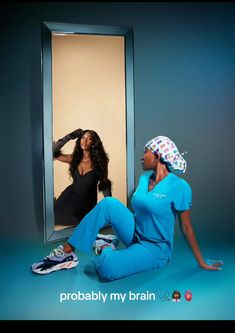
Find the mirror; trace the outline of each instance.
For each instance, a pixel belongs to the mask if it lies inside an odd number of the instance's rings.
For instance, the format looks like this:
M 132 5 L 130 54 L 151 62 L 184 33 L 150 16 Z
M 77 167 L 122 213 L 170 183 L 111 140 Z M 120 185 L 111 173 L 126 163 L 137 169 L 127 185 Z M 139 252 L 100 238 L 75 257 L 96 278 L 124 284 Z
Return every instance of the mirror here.
M 42 65 L 43 101 L 44 177 L 44 235 L 45 242 L 55 241 L 69 237 L 78 223 L 69 219 L 63 223 L 64 217 L 58 219 L 57 203 L 60 202 L 62 192 L 67 190 L 74 181 L 69 175 L 69 164 L 53 158 L 52 143 L 79 128 L 93 130 L 100 136 L 104 149 L 109 156 L 108 177 L 112 182 L 112 195 L 122 201 L 125 205 L 130 206 L 129 199 L 134 189 L 134 119 L 133 86 L 133 36 L 131 28 L 125 27 L 95 26 L 46 22 L 42 23 Z M 62 148 L 63 154 L 72 154 L 77 140 L 70 140 Z M 103 198 L 102 192 L 98 192 L 97 201 Z

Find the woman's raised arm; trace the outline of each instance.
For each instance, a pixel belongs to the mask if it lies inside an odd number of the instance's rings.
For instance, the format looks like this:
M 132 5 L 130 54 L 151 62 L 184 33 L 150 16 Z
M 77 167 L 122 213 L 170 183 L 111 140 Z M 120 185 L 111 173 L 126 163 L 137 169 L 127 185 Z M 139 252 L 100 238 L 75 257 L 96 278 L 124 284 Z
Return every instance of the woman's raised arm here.
M 72 154 L 62 154 L 57 157 L 54 157 L 54 161 L 55 159 L 57 160 L 65 163 L 69 163 L 70 164 L 72 160 Z

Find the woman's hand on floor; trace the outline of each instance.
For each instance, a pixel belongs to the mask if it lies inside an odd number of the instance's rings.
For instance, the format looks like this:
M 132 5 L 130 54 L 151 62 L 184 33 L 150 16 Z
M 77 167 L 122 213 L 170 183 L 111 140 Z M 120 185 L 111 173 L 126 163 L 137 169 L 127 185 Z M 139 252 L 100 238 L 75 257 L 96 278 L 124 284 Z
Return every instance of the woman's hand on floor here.
M 223 262 L 222 260 L 215 260 L 209 259 L 204 262 L 199 264 L 200 267 L 206 270 L 222 270 Z

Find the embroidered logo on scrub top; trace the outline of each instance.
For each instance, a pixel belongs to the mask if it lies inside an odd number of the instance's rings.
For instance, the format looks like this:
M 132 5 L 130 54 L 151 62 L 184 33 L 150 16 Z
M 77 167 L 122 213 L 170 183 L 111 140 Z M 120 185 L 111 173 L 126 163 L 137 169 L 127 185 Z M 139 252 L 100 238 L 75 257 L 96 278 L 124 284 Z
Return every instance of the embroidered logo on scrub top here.
M 166 194 L 154 193 L 152 194 L 157 198 L 162 199 L 167 197 L 167 195 Z

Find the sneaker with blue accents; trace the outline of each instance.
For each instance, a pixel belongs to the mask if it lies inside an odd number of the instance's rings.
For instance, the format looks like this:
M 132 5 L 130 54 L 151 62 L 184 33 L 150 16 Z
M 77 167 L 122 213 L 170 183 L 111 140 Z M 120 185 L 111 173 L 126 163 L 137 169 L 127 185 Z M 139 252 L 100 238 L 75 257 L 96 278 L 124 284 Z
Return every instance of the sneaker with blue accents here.
M 77 255 L 73 252 L 69 253 L 65 253 L 61 244 L 59 247 L 53 250 L 52 251 L 49 255 L 45 257 L 40 261 L 32 265 L 31 268 L 34 273 L 41 274 L 48 274 L 55 271 L 63 269 L 69 269 L 73 268 L 77 266 L 79 262 Z
M 98 234 L 93 246 L 94 250 L 96 254 L 96 255 L 100 255 L 103 249 L 107 247 L 111 247 L 114 251 L 116 249 L 119 243 L 119 241 L 116 235 L 108 234 L 109 235 L 102 234 Z

